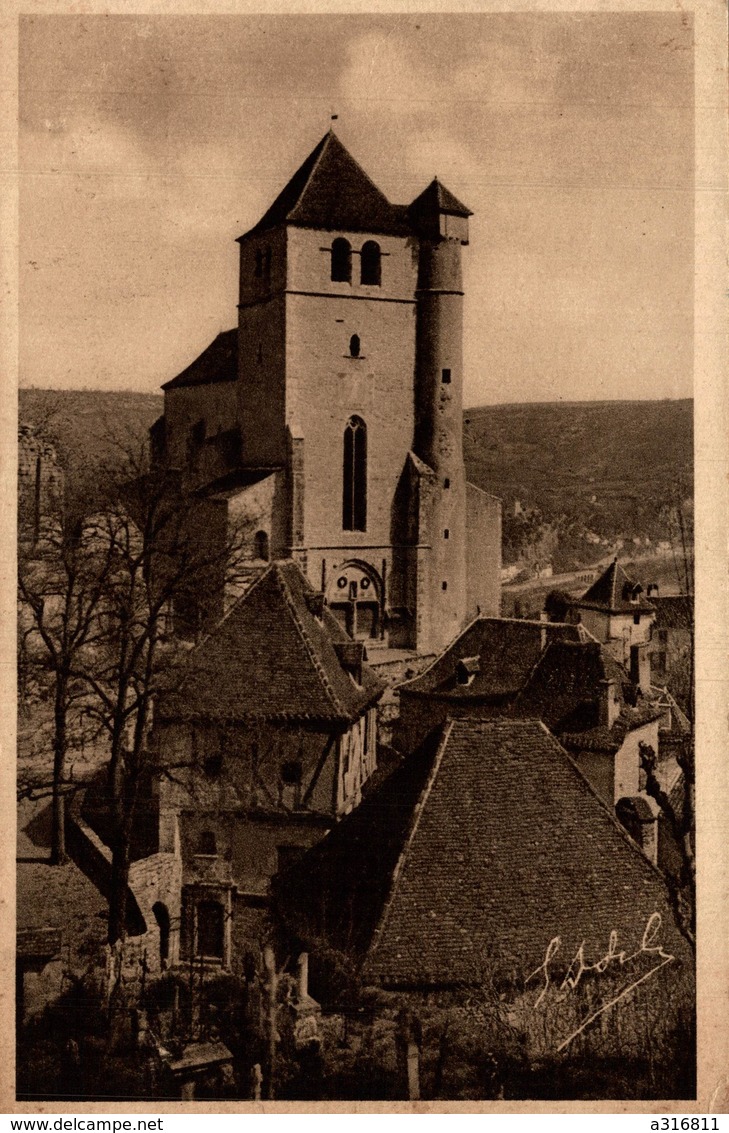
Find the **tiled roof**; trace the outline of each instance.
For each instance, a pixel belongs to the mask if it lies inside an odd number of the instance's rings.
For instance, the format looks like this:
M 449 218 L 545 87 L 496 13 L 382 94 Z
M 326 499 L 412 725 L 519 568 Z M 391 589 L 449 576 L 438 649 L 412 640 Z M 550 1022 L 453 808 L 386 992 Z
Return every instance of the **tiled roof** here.
M 555 641 L 581 641 L 585 637 L 580 626 L 567 624 L 499 618 L 479 618 L 470 624 L 449 648 L 419 676 L 401 686 L 401 692 L 442 696 L 462 700 L 502 699 L 515 695 L 523 686 L 546 645 Z M 468 685 L 458 682 L 459 662 L 465 658 L 471 659 L 478 657 L 479 670 Z
M 220 624 L 190 653 L 177 689 L 162 698 L 157 712 L 164 718 L 242 721 L 320 721 L 344 725 L 356 719 L 363 709 L 378 698 L 384 687 L 369 667 L 363 664 L 361 684 L 356 684 L 339 659 L 335 645 L 351 640 L 325 606 L 320 620 L 307 604 L 307 596 L 315 593 L 294 561 L 274 562 L 233 607 Z
M 461 202 L 435 177 L 426 188 L 412 203 L 409 207 L 411 212 L 416 213 L 421 210 L 429 212 L 442 212 L 466 218 L 473 215 L 471 210 Z
M 550 939 L 561 937 L 559 960 L 566 967 L 584 940 L 587 957 L 604 956 L 613 929 L 621 946 L 638 948 L 649 916 L 658 911 L 664 920 L 660 939 L 672 950 L 686 954 L 674 927 L 662 879 L 586 781 L 571 759 L 539 721 L 461 719 L 446 723 L 437 753 L 419 752 L 287 875 L 286 889 L 303 907 L 308 896 L 329 910 L 325 929 L 335 945 L 345 947 L 348 925 L 350 946 L 364 955 L 363 980 L 388 986 L 442 987 L 482 983 L 485 974 L 513 974 L 522 979 L 541 964 Z M 389 879 L 389 891 L 373 936 L 370 928 Z M 356 864 L 352 878 L 347 874 L 346 861 Z M 383 853 L 383 832 L 391 839 Z
M 322 139 L 295 173 L 251 232 L 263 231 L 285 224 L 331 231 L 350 231 L 400 235 L 407 235 L 410 231 L 403 208 L 391 204 L 350 154 L 331 130 Z
M 526 684 L 514 701 L 511 711 L 515 717 L 540 719 L 568 745 L 597 750 L 617 751 L 628 731 L 660 717 L 663 711 L 651 700 L 637 701 L 637 691 L 622 666 L 597 642 L 554 641 L 544 652 Z M 604 683 L 613 680 L 621 711 L 610 729 L 599 724 L 601 698 L 604 694 Z
M 437 729 L 417 752 L 399 765 L 348 815 L 274 883 L 274 897 L 278 911 L 293 934 L 324 936 L 337 948 L 354 951 L 360 958 L 366 953 L 382 913 L 391 885 L 391 880 L 408 834 L 413 814 L 431 771 L 441 737 Z
M 238 374 L 238 328 L 233 329 L 219 333 L 194 362 L 174 378 L 161 386 L 163 390 L 192 386 L 236 381 Z
M 628 577 L 616 558 L 579 599 L 574 603 L 576 607 L 586 607 L 612 613 L 652 612 L 654 607 L 642 597 L 642 588 Z M 630 593 L 636 593 L 637 601 L 630 601 Z

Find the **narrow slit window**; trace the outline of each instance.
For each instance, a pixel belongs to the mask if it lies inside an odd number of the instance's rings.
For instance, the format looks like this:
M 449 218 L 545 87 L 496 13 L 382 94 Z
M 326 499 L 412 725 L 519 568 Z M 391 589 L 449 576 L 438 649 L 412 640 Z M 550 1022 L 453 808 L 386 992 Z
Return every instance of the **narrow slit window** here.
M 367 477 L 367 436 L 366 425 L 361 418 L 353 416 L 348 422 L 344 432 L 343 447 L 343 529 L 353 531 L 366 531 Z
M 445 591 L 446 591 L 448 586 L 447 581 L 443 581 L 442 584 L 442 590 Z
M 442 371 L 442 384 L 451 384 L 451 368 L 443 368 Z
M 356 333 L 350 337 L 350 355 L 355 358 L 360 357 L 361 347 L 361 343 L 360 338 Z
M 443 484 L 444 489 L 449 489 L 450 485 L 450 480 L 449 478 L 445 478 Z
M 445 528 L 447 529 L 444 529 L 444 534 L 443 536 L 445 540 L 449 540 L 449 529 Z

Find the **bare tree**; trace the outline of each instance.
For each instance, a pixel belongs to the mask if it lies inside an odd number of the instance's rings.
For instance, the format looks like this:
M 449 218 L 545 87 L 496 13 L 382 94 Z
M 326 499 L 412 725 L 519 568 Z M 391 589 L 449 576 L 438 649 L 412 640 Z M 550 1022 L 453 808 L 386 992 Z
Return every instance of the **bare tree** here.
M 645 774 L 645 791 L 656 802 L 670 830 L 678 850 L 680 863 L 677 874 L 664 869 L 676 925 L 691 945 L 695 949 L 696 868 L 694 839 L 695 775 L 694 745 L 693 735 L 688 735 L 677 745 L 676 759 L 683 776 L 683 786 L 680 803 L 676 804 L 662 785 L 657 773 L 658 757 L 652 746 L 641 742 L 639 748 L 641 767 Z
M 170 621 L 181 606 L 186 608 L 189 627 L 192 600 L 200 614 L 192 618 L 196 625 L 209 624 L 222 610 L 222 595 L 226 582 L 238 578 L 249 534 L 245 523 L 231 531 L 221 504 L 193 503 L 179 489 L 177 475 L 162 467 L 151 468 L 130 455 L 129 474 L 117 495 L 96 518 L 95 536 L 100 551 L 110 555 L 110 566 L 105 575 L 99 611 L 101 631 L 92 659 L 72 673 L 83 682 L 92 699 L 88 710 L 105 736 L 108 754 L 107 775 L 108 837 L 112 857 L 108 939 L 120 957 L 127 934 L 127 897 L 132 836 L 140 789 L 145 776 L 158 770 L 146 744 L 156 695 L 170 684 L 185 651 L 170 633 Z
M 19 549 L 18 572 L 19 608 L 19 662 L 20 694 L 26 704 L 37 709 L 46 697 L 53 703 L 52 745 L 53 761 L 51 778 L 24 784 L 26 791 L 49 789 L 53 799 L 51 861 L 60 864 L 66 859 L 65 820 L 66 766 L 72 722 L 78 722 L 87 691 L 85 683 L 77 674 L 84 667 L 84 657 L 93 647 L 98 628 L 97 617 L 113 560 L 113 544 L 89 552 L 90 522 L 65 494 L 46 510 L 40 527 L 36 500 L 28 511 L 21 502 L 19 509 Z

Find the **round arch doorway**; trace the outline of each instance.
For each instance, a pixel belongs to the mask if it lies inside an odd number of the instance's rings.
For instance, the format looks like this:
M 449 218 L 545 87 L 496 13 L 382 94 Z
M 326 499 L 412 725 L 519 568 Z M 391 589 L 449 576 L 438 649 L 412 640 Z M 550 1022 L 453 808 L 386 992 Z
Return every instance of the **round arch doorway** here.
M 326 592 L 326 601 L 332 613 L 351 637 L 357 640 L 376 640 L 381 634 L 382 623 L 381 600 L 381 584 L 376 572 L 367 564 L 355 561 L 350 561 L 333 570 Z

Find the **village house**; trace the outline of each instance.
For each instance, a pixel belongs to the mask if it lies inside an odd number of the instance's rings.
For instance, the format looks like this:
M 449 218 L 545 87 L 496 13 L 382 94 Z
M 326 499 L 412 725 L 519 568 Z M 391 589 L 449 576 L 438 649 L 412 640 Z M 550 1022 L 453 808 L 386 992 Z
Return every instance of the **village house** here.
M 616 557 L 606 569 L 582 595 L 572 603 L 573 612 L 596 640 L 604 644 L 614 657 L 624 665 L 630 664 L 632 646 L 643 645 L 650 641 L 652 624 L 655 618 L 655 609 L 652 603 L 645 598 L 642 586 L 629 578 Z
M 351 639 L 294 562 L 271 564 L 222 621 L 187 657 L 175 688 L 158 699 L 152 742 L 162 769 L 158 785 L 159 851 L 177 854 L 181 861 L 181 919 L 170 926 L 169 963 L 201 957 L 210 964 L 240 970 L 248 950 L 256 948 L 273 876 L 320 839 L 361 801 L 363 789 L 376 768 L 376 705 L 384 686 L 364 660 L 364 645 Z

